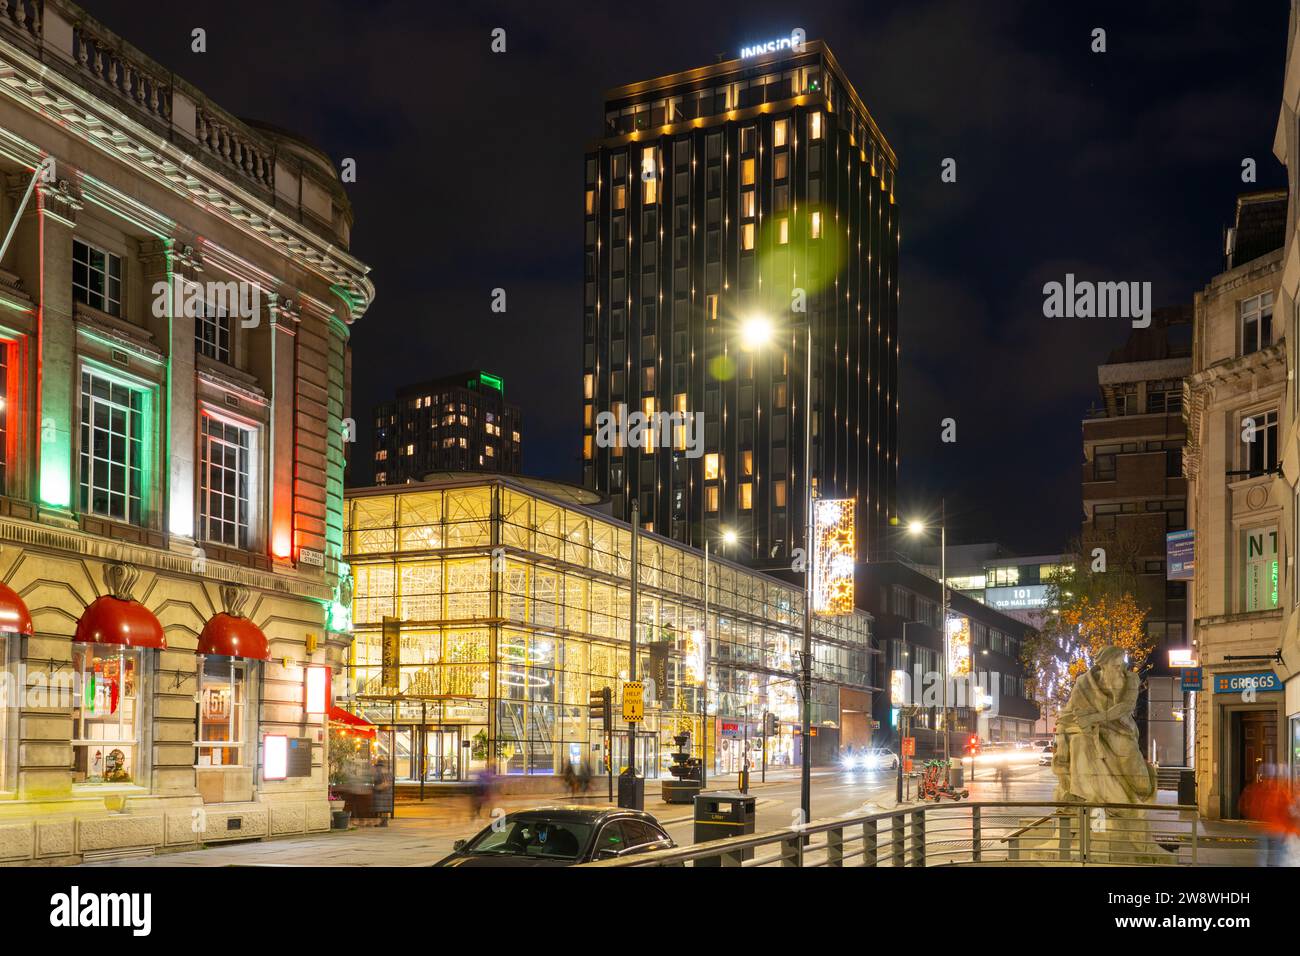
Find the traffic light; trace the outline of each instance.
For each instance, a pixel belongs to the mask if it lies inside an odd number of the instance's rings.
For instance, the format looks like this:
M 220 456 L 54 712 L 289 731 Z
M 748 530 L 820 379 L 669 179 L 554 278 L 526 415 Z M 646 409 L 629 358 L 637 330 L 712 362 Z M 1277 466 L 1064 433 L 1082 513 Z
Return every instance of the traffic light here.
M 593 719 L 597 719 L 607 723 L 610 717 L 610 690 L 606 688 L 599 691 L 592 691 L 589 696 L 589 716 Z
M 980 747 L 980 740 L 979 736 L 974 734 L 969 737 L 967 747 L 968 753 L 975 755 L 979 753 Z
M 779 722 L 777 716 L 771 712 L 764 715 L 764 734 L 770 737 L 779 735 Z

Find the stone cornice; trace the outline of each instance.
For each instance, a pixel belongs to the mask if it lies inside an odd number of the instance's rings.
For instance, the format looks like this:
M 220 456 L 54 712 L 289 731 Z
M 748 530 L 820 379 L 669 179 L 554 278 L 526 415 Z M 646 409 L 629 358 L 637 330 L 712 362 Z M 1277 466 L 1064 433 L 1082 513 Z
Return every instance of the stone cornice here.
M 369 268 L 343 249 L 316 236 L 234 182 L 214 172 L 190 155 L 60 74 L 52 71 L 0 36 L 0 92 L 124 164 L 143 177 L 226 219 L 229 223 L 332 284 L 341 285 L 349 291 L 351 308 L 344 320 L 353 321 L 363 315 L 375 292 L 367 275 Z M 39 149 L 24 143 L 27 163 Z
M 194 572 L 192 554 L 161 550 L 8 517 L 0 516 L 0 542 L 15 545 L 28 552 L 59 553 L 126 563 L 154 570 L 162 574 L 239 584 L 260 590 L 323 601 L 333 599 L 333 589 L 326 584 L 288 575 L 255 570 L 208 559 L 203 573 Z

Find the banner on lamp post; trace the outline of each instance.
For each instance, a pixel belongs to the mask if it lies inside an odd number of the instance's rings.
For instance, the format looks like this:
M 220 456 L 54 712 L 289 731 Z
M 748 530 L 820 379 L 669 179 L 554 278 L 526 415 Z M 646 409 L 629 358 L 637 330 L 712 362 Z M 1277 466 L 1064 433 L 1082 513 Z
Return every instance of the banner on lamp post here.
M 817 499 L 814 503 L 813 612 L 821 616 L 852 614 L 854 608 L 855 520 L 855 498 L 842 499 Z

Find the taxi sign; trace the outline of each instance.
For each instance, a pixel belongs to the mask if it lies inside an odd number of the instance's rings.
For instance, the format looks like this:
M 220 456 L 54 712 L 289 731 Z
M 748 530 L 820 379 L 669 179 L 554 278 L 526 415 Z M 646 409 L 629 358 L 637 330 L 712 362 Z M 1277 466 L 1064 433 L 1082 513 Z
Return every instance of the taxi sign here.
M 642 722 L 644 717 L 643 683 L 639 681 L 628 681 L 623 684 L 622 708 L 624 721 L 631 723 Z

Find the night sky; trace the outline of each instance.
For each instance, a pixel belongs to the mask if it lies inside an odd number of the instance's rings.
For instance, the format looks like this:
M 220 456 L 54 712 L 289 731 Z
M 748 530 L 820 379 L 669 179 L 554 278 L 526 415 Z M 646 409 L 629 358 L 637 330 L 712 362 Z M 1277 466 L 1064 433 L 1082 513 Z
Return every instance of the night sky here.
M 1281 96 L 1288 6 L 1283 0 L 1093 3 L 897 0 L 893 2 L 599 4 L 551 2 L 449 4 L 288 0 L 163 5 L 85 0 L 87 11 L 235 114 L 292 130 L 339 160 L 356 158 L 359 181 L 347 187 L 355 213 L 352 251 L 373 268 L 377 301 L 354 327 L 354 482 L 370 479 L 370 409 L 398 384 L 478 366 L 504 376 L 508 398 L 523 405 L 525 470 L 576 482 L 579 474 L 583 151 L 602 129 L 604 91 L 614 86 L 714 62 L 716 54 L 803 28 L 809 39 L 825 38 L 900 159 L 897 196 L 901 211 L 901 512 L 908 516 L 947 496 L 951 541 L 997 540 L 1025 554 L 1058 551 L 1079 530 L 1081 419 L 1096 395 L 1096 365 L 1128 335 L 1127 319 L 1044 319 L 1041 286 L 1068 273 L 1100 281 L 1151 281 L 1156 306 L 1185 302 L 1223 267 L 1221 238 L 1239 191 L 1285 186 L 1285 173 L 1271 153 Z M 940 443 L 940 419 L 958 422 L 957 444 Z M 207 29 L 207 53 L 189 52 L 193 27 Z M 1090 52 L 1092 28 L 1106 28 L 1108 53 Z M 508 313 L 489 311 L 494 287 L 507 289 Z M 1258 161 L 1259 183 L 1240 181 L 1244 157 Z M 490 32 L 506 29 L 508 52 L 490 53 Z M 939 180 L 944 157 L 957 159 L 957 183 Z

